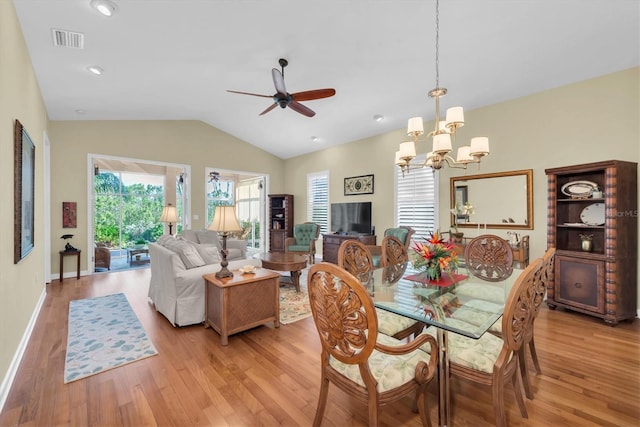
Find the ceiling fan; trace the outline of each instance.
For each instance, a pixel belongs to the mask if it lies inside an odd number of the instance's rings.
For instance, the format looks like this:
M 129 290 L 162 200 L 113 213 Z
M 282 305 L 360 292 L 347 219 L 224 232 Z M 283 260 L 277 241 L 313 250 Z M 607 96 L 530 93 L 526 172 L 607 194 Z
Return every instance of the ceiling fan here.
M 300 101 L 307 101 L 335 96 L 335 89 L 331 88 L 312 90 L 289 94 L 286 90 L 284 79 L 284 69 L 288 64 L 287 60 L 282 58 L 278 60 L 281 67 L 281 71 L 275 68 L 272 69 L 273 82 L 277 92 L 271 96 L 231 90 L 227 90 L 228 92 L 255 96 L 273 99 L 274 103 L 264 110 L 260 115 L 264 115 L 279 105 L 282 109 L 288 107 L 295 111 L 308 117 L 313 117 L 316 113 L 307 107 L 300 103 Z

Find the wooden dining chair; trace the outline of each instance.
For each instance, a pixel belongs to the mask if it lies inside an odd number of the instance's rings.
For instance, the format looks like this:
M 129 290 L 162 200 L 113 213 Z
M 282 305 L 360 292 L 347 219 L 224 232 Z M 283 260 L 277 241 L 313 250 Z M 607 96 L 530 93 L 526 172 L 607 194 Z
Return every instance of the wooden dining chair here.
M 399 239 L 393 236 L 385 236 L 382 241 L 381 267 L 386 267 L 391 265 L 395 265 L 408 262 L 408 249 Z
M 363 285 L 368 286 L 373 277 L 373 263 L 371 254 L 365 245 L 356 240 L 345 240 L 340 246 L 338 252 L 338 265 L 356 277 Z M 401 340 L 415 336 L 421 332 L 425 327 L 424 323 L 380 309 L 376 309 L 378 313 L 380 331 L 385 334 Z
M 313 319 L 321 341 L 321 384 L 318 403 L 313 425 L 320 426 L 326 406 L 330 382 L 367 405 L 370 426 L 377 426 L 379 422 L 378 410 L 381 405 L 398 400 L 408 395 L 413 398 L 423 425 L 431 426 L 426 388 L 435 375 L 438 356 L 437 343 L 433 337 L 425 334 L 406 344 L 378 332 L 377 312 L 367 291 L 356 277 L 338 266 L 324 262 L 312 266 L 309 271 L 308 290 Z M 419 348 L 427 343 L 431 346 L 431 356 Z
M 523 418 L 528 417 L 522 390 L 522 377 L 519 368 L 519 360 L 518 353 L 525 343 L 534 309 L 535 281 L 543 266 L 542 261 L 539 257 L 531 263 L 517 278 L 508 295 L 502 318 L 502 338 L 486 333 L 477 340 L 453 333 L 448 334 L 448 351 L 451 375 L 467 380 L 492 387 L 493 405 L 496 425 L 500 427 L 507 425 L 504 401 L 504 391 L 507 381 L 511 381 L 517 403 Z M 427 333 L 432 335 L 436 332 L 428 329 Z
M 555 256 L 555 248 L 549 248 L 542 257 L 541 267 L 537 272 L 534 278 L 534 287 L 533 314 L 531 318 L 531 324 L 526 333 L 523 345 L 518 354 L 520 367 L 525 393 L 528 399 L 534 399 L 533 390 L 529 381 L 526 352 L 528 348 L 537 374 L 542 374 L 535 347 L 534 336 L 534 322 L 538 315 L 540 308 L 545 296 L 547 287 L 550 282 L 553 271 L 553 267 Z
M 486 281 L 495 282 L 501 281 L 510 276 L 513 271 L 513 256 L 512 249 L 509 243 L 501 237 L 489 234 L 485 234 L 472 239 L 467 245 L 465 249 L 465 264 L 469 273 Z

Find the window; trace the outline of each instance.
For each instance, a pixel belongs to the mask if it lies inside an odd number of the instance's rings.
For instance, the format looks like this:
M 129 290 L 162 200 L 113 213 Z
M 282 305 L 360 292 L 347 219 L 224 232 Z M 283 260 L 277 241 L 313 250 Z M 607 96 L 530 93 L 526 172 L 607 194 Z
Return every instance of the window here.
M 437 190 L 438 186 L 438 175 L 429 167 L 412 170 L 403 177 L 400 168 L 396 167 L 396 220 L 397 226 L 411 226 L 415 231 L 413 239 L 418 240 L 428 237 L 430 233 L 435 231 L 437 226 L 438 200 Z M 424 155 L 416 157 L 417 162 L 424 161 Z
M 208 179 L 206 186 L 207 226 L 212 222 L 216 206 L 230 206 L 234 205 L 235 199 L 235 183 L 234 181 L 224 177 L 217 177 L 214 179 Z
M 129 247 L 138 242 L 150 242 L 154 241 L 163 234 L 163 224 L 158 221 L 164 205 L 164 177 L 160 175 L 142 174 L 114 171 L 101 171 L 94 178 L 94 240 L 110 247 L 119 248 Z
M 329 232 L 328 222 L 329 208 L 329 173 L 325 171 L 307 175 L 307 220 L 320 225 L 320 234 Z
M 238 185 L 238 199 L 236 203 L 236 213 L 243 229 L 247 232 L 246 236 L 248 243 L 248 247 L 253 248 L 260 248 L 260 226 L 261 186 L 263 181 L 261 177 L 242 181 Z

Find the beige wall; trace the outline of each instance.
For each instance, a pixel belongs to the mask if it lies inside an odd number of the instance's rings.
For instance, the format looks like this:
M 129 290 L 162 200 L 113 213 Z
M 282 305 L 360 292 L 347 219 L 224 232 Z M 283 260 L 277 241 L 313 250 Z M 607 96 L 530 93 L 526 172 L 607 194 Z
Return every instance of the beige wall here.
M 466 125 L 458 131 L 458 146 L 474 136 L 488 136 L 490 140 L 491 154 L 483 160 L 479 173 L 476 165 L 470 166 L 468 174 L 498 172 L 533 168 L 534 214 L 534 230 L 515 230 L 531 236 L 531 257 L 540 257 L 546 249 L 546 168 L 614 159 L 640 162 L 640 67 L 627 70 L 471 111 L 465 111 Z M 330 202 L 373 201 L 373 221 L 379 237 L 383 230 L 394 225 L 394 155 L 399 143 L 407 139 L 404 129 L 286 160 L 287 192 L 295 195 L 295 205 L 304 207 L 306 202 L 306 173 L 326 170 L 330 172 Z M 461 170 L 445 168 L 440 172 L 440 230 L 449 229 L 449 177 L 464 175 Z M 343 177 L 374 174 L 375 191 L 373 195 L 343 196 Z M 307 221 L 305 209 L 296 208 L 295 222 Z M 427 142 L 421 142 L 417 148 L 418 153 L 427 152 Z M 487 230 L 507 238 L 505 230 Z M 468 235 L 475 236 L 476 230 L 462 229 Z M 425 123 L 425 128 L 433 128 L 433 123 Z M 509 203 L 508 193 L 503 202 Z M 425 96 L 425 103 L 432 102 Z
M 4 378 L 44 289 L 43 208 L 43 162 L 44 156 L 43 137 L 47 123 L 47 115 L 12 2 L 8 1 L 0 1 L 0 377 Z M 13 231 L 14 217 L 13 210 L 14 202 L 13 197 L 14 169 L 13 126 L 16 119 L 20 120 L 35 144 L 35 221 L 34 250 L 17 264 L 13 263 L 14 256 Z
M 326 170 L 330 172 L 331 202 L 372 200 L 374 206 L 373 219 L 378 232 L 393 225 L 394 154 L 400 141 L 406 140 L 404 129 L 283 161 L 205 124 L 195 121 L 130 121 L 108 122 L 75 121 L 48 123 L 51 147 L 51 262 L 53 269 L 57 270 L 57 251 L 62 245 L 59 236 L 70 229 L 61 229 L 61 201 L 78 202 L 78 226 L 73 243 L 87 254 L 87 211 L 88 153 L 190 165 L 192 178 L 192 213 L 200 214 L 200 220 L 192 222 L 194 228 L 203 227 L 204 203 L 204 167 L 246 171 L 270 175 L 270 193 L 292 193 L 296 198 L 295 222 L 306 221 L 306 173 Z M 534 228 L 531 233 L 533 256 L 541 256 L 546 244 L 546 185 L 545 168 L 610 159 L 640 162 L 640 100 L 639 67 L 473 111 L 466 111 L 467 126 L 461 129 L 458 140 L 463 141 L 477 135 L 490 136 L 492 153 L 482 164 L 482 173 L 530 168 L 534 170 Z M 48 125 L 46 112 L 12 3 L 0 0 L 0 189 L 0 373 L 4 379 L 44 289 L 44 263 L 43 233 L 44 211 L 43 134 Z M 36 146 L 35 250 L 17 265 L 13 265 L 13 122 L 17 118 L 24 124 Z M 373 195 L 344 197 L 343 192 L 343 177 L 375 174 L 375 191 Z M 440 180 L 442 229 L 448 227 L 448 186 L 450 174 L 459 175 L 460 171 L 444 169 Z M 418 151 L 427 151 L 425 143 Z M 83 269 L 88 265 L 84 256 Z
M 51 167 L 52 270 L 58 272 L 58 251 L 62 246 L 61 235 L 70 232 L 74 234 L 73 245 L 89 255 L 91 251 L 87 252 L 88 212 L 87 187 L 88 177 L 92 175 L 88 168 L 88 154 L 122 157 L 158 162 L 191 165 L 191 213 L 199 216 L 198 220 L 191 220 L 191 228 L 205 228 L 205 168 L 209 167 L 258 173 L 270 176 L 271 191 L 283 192 L 283 160 L 269 154 L 251 145 L 199 121 L 50 121 Z M 63 201 L 77 201 L 78 227 L 72 230 L 62 228 L 62 205 Z M 87 256 L 83 256 L 81 269 L 86 270 L 88 265 Z

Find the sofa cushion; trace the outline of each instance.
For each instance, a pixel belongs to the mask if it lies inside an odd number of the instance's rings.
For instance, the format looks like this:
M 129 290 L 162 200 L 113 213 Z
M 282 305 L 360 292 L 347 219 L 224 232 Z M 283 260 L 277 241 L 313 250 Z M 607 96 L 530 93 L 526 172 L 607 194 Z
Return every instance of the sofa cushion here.
M 197 232 L 194 230 L 186 229 L 188 230 L 183 230 L 179 236 L 186 240 L 187 240 L 194 243 L 199 243 Z
M 186 269 L 189 269 L 205 265 L 205 262 L 201 256 L 193 243 L 180 237 L 165 241 L 164 247 L 177 253 L 183 262 Z
M 194 244 L 198 252 L 204 261 L 206 265 L 213 264 L 221 262 L 221 258 L 219 250 L 217 246 L 212 244 Z
M 199 244 L 212 244 L 217 245 L 218 249 L 222 249 L 222 245 L 217 232 L 209 230 L 198 230 L 196 232 L 198 239 Z

